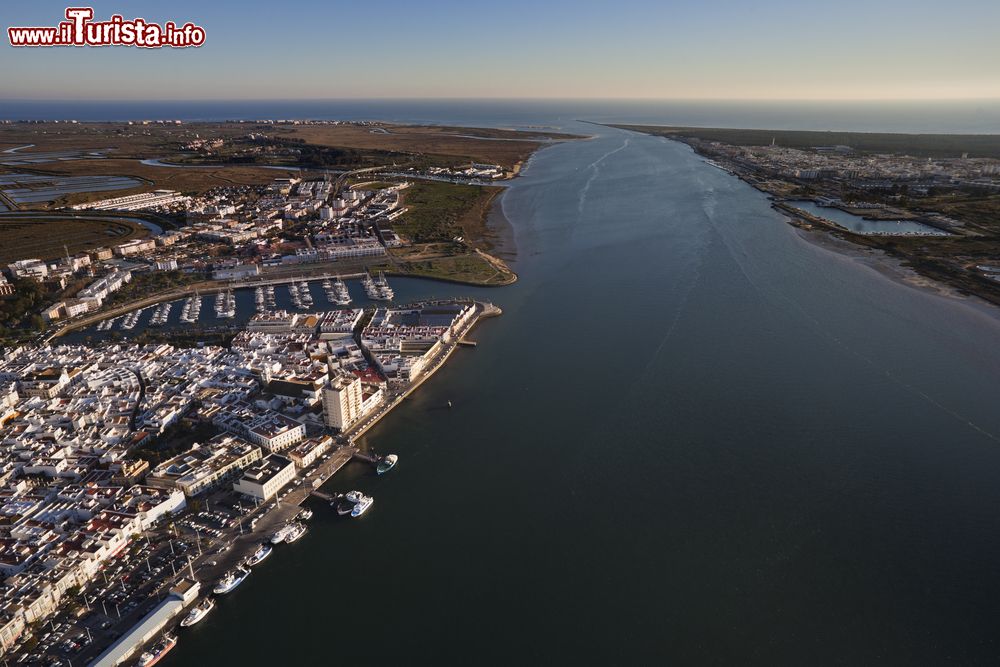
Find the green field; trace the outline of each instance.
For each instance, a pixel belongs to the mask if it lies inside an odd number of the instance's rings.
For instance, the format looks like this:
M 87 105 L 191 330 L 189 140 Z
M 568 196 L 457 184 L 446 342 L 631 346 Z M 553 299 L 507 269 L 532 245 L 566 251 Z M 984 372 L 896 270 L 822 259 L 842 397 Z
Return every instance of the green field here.
M 409 210 L 392 225 L 397 233 L 415 243 L 451 242 L 455 237 L 464 237 L 468 243 L 476 244 L 482 241 L 486 230 L 485 221 L 491 202 L 501 189 L 496 187 L 464 185 L 439 182 L 417 182 L 402 191 L 403 203 Z
M 972 158 L 1000 158 L 1000 135 L 901 134 L 897 133 L 870 133 L 850 132 L 677 127 L 634 125 L 613 125 L 613 127 L 655 135 L 685 139 L 695 138 L 742 146 L 761 146 L 773 143 L 786 148 L 810 148 L 824 146 L 848 146 L 859 152 L 904 154 L 923 157 L 957 158 L 966 153 Z

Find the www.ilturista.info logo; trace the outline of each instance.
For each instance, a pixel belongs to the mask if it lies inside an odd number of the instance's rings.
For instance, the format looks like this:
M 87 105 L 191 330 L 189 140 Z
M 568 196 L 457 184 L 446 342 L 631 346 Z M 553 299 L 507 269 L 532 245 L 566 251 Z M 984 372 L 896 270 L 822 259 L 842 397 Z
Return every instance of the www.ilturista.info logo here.
M 179 27 L 173 20 L 161 25 L 138 18 L 126 20 L 120 15 L 114 15 L 107 21 L 92 21 L 95 12 L 89 7 L 70 7 L 65 10 L 65 20 L 54 27 L 8 27 L 8 35 L 12 47 L 94 46 L 132 46 L 146 48 L 170 47 L 174 48 L 199 47 L 205 42 L 206 34 L 203 28 L 189 22 Z

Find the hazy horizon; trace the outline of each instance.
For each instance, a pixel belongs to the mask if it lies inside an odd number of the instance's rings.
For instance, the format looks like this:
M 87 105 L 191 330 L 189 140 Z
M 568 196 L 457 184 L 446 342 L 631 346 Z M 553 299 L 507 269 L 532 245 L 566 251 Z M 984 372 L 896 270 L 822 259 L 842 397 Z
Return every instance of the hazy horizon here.
M 13 48 L 5 41 L 2 53 L 4 72 L 0 100 L 274 100 L 475 99 L 820 102 L 845 101 L 967 101 L 1000 99 L 1000 45 L 992 34 L 1000 16 L 1000 6 L 964 0 L 948 3 L 848 0 L 835 6 L 807 6 L 787 0 L 770 0 L 751 6 L 731 0 L 695 3 L 628 0 L 589 7 L 561 0 L 541 4 L 510 0 L 502 6 L 432 0 L 419 4 L 390 0 L 364 5 L 338 5 L 306 0 L 276 5 L 248 2 L 236 9 L 184 0 L 166 4 L 147 1 L 94 3 L 95 20 L 107 20 L 113 13 L 158 23 L 191 21 L 204 27 L 208 38 L 202 47 L 175 50 L 120 47 Z M 4 26 L 54 26 L 64 18 L 65 2 L 44 1 L 5 5 Z

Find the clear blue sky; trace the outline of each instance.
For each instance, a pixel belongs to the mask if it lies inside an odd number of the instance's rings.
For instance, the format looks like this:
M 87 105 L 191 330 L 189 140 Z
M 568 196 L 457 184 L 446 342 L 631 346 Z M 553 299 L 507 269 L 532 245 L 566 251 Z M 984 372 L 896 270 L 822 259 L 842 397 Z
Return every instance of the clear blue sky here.
M 232 3 L 203 1 L 145 2 L 99 0 L 93 6 L 98 20 L 115 13 L 161 23 L 191 21 L 207 28 L 207 43 L 199 49 L 75 48 L 13 49 L 4 34 L 0 55 L 0 99 L 214 99 L 432 97 L 535 97 L 724 99 L 935 99 L 1000 98 L 1000 3 L 993 0 L 847 0 L 818 2 L 785 0 L 673 2 L 666 0 L 512 0 L 492 2 L 437 0 L 381 0 L 358 2 L 296 0 Z M 2 16 L 4 31 L 11 25 L 55 25 L 63 16 L 65 2 L 4 0 Z

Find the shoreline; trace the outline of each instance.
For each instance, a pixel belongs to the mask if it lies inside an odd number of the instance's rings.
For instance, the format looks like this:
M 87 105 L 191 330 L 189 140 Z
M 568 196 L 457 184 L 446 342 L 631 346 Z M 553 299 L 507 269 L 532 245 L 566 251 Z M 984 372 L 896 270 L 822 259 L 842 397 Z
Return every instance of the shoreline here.
M 946 283 L 924 276 L 914 269 L 905 265 L 901 259 L 892 256 L 878 248 L 857 244 L 822 230 L 804 228 L 795 224 L 791 219 L 786 217 L 784 222 L 791 227 L 794 234 L 803 241 L 818 249 L 832 254 L 860 267 L 877 273 L 881 278 L 903 287 L 909 288 L 930 296 L 948 299 L 989 319 L 996 324 L 1000 324 L 1000 308 L 975 294 L 967 294 Z
M 690 142 L 677 138 L 664 137 L 664 139 L 686 145 L 698 156 L 767 197 L 772 210 L 779 214 L 786 224 L 794 228 L 800 237 L 812 244 L 863 264 L 896 283 L 931 294 L 956 300 L 996 320 L 1000 320 L 1000 304 L 977 292 L 963 289 L 943 279 L 929 276 L 904 263 L 908 260 L 893 255 L 875 243 L 881 236 L 874 236 L 870 242 L 865 235 L 852 232 L 820 219 L 818 223 L 810 219 L 809 214 L 799 211 L 792 211 L 774 194 L 764 189 L 729 166 L 716 161 L 715 157 L 704 154 Z
M 245 520 L 256 519 L 251 528 L 244 530 L 241 521 L 239 533 L 230 534 L 222 547 L 210 544 L 189 562 L 189 570 L 179 570 L 170 581 L 177 582 L 189 577 L 201 585 L 197 600 L 208 598 L 218 600 L 226 596 L 212 592 L 211 585 L 225 573 L 245 561 L 261 543 L 267 543 L 275 530 L 293 521 L 306 521 L 298 517 L 304 508 L 314 497 L 323 503 L 329 496 L 320 490 L 345 466 L 355 460 L 371 463 L 370 457 L 364 454 L 356 441 L 379 424 L 446 364 L 468 335 L 484 320 L 502 315 L 502 309 L 489 302 L 472 299 L 467 299 L 477 309 L 473 318 L 450 338 L 426 370 L 376 412 L 337 437 L 337 443 L 328 450 L 328 457 L 296 474 L 297 483 L 283 499 L 276 496 L 272 506 L 270 502 L 261 503 L 252 513 L 245 516 Z M 184 618 L 196 601 L 192 600 L 155 632 L 155 638 L 171 632 L 177 633 L 179 620 Z M 156 639 L 148 635 L 130 650 L 132 655 Z M 410 302 L 407 306 L 427 302 Z

